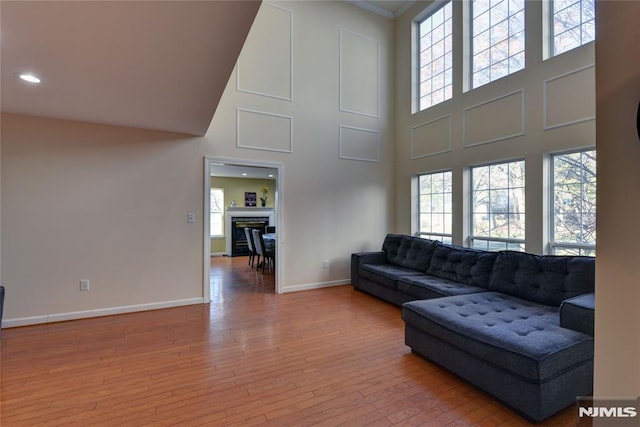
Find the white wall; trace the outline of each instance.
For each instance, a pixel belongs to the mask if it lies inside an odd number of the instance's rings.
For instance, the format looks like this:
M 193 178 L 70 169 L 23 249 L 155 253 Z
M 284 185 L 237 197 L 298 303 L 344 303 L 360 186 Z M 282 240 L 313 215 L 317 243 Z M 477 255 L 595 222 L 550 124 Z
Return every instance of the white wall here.
M 542 1 L 527 1 L 526 6 L 526 69 L 466 93 L 462 91 L 463 71 L 463 38 L 460 31 L 454 33 L 454 76 L 453 99 L 418 113 L 411 114 L 412 20 L 432 2 L 419 2 L 397 20 L 396 27 L 396 128 L 396 195 L 397 199 L 396 230 L 407 234 L 412 231 L 411 180 L 416 174 L 447 169 L 452 169 L 454 185 L 453 210 L 454 214 L 453 233 L 454 244 L 466 244 L 468 218 L 462 214 L 467 195 L 463 191 L 465 169 L 472 165 L 524 157 L 526 164 L 526 251 L 542 254 L 545 244 L 543 198 L 545 153 L 595 146 L 595 99 L 594 44 L 592 43 L 546 61 L 542 61 Z M 428 140 L 430 125 L 441 129 L 439 118 L 452 127 L 451 137 L 440 132 L 437 139 Z M 453 5 L 454 20 L 461 22 L 463 15 L 463 2 L 455 1 Z M 465 118 L 487 116 L 489 111 L 491 120 L 474 121 L 468 120 L 465 128 Z M 554 96 L 545 100 L 543 95 L 546 86 Z M 412 137 L 412 129 L 417 127 L 423 136 Z M 578 124 L 556 126 L 567 122 L 583 120 Z M 499 139 L 514 134 L 522 135 Z
M 597 303 L 595 341 L 595 396 L 640 396 L 640 284 L 640 225 L 639 221 L 640 203 L 638 188 L 640 184 L 640 142 L 636 129 L 636 113 L 640 96 L 640 3 L 624 1 L 599 1 L 597 5 L 597 33 L 596 48 L 597 70 L 597 114 L 598 182 L 597 207 L 598 233 L 596 271 L 596 287 Z
M 263 3 L 240 57 L 240 80 L 235 69 L 207 135 L 215 148 L 206 154 L 284 162 L 285 179 L 283 183 L 284 211 L 283 254 L 286 264 L 282 286 L 285 292 L 317 283 L 340 281 L 350 283 L 350 252 L 380 248 L 383 238 L 393 221 L 393 51 L 393 22 L 344 2 L 294 2 Z M 378 96 L 370 99 L 369 86 L 355 88 L 361 78 L 372 78 L 373 69 L 365 68 L 360 75 L 346 76 L 340 84 L 341 50 L 366 63 L 372 59 L 371 46 L 378 47 L 379 79 L 376 84 Z M 272 62 L 254 63 L 245 57 L 246 52 L 262 51 L 266 58 L 271 57 L 270 50 L 282 60 L 270 74 L 278 76 L 267 80 L 244 78 L 250 66 L 257 73 L 269 73 Z M 366 130 L 342 140 L 343 157 L 376 155 L 377 161 L 360 161 L 341 158 L 340 125 Z M 344 106 L 362 107 L 364 113 L 377 110 L 377 117 L 340 111 L 341 88 Z M 287 33 L 257 32 L 291 22 L 291 38 L 287 39 Z M 291 50 L 293 76 L 290 87 L 287 80 L 289 41 Z M 248 92 L 248 90 L 285 97 L 291 87 L 292 101 Z M 380 152 L 369 150 L 371 144 L 378 145 L 371 130 L 379 135 Z M 254 134 L 249 127 L 254 120 L 261 123 L 260 131 Z M 365 52 L 353 51 L 349 42 L 363 45 Z M 321 262 L 327 259 L 331 268 L 324 270 Z M 239 130 L 239 145 L 259 148 L 236 148 Z M 236 127 L 238 112 L 241 108 L 240 126 Z M 291 133 L 285 125 L 291 123 Z
M 237 69 L 232 75 L 207 134 L 203 138 L 4 114 L 2 118 L 2 282 L 7 286 L 6 325 L 33 323 L 133 309 L 196 302 L 202 298 L 203 226 L 203 157 L 211 156 L 278 161 L 284 164 L 282 252 L 285 267 L 281 285 L 284 291 L 349 282 L 351 252 L 378 249 L 393 220 L 393 21 L 341 2 L 282 2 L 275 5 L 264 3 L 245 47 L 247 53 L 241 60 L 240 89 L 259 89 L 289 95 L 290 101 L 237 90 Z M 379 70 L 363 69 L 364 81 L 351 74 L 360 62 L 379 61 Z M 291 22 L 291 32 L 269 31 L 272 23 Z M 280 59 L 275 65 L 254 56 L 271 52 Z M 91 280 L 90 292 L 79 292 L 80 279 Z M 196 224 L 187 224 L 186 212 L 198 212 Z M 340 87 L 340 51 L 346 52 Z M 353 160 L 344 157 L 361 157 L 376 161 Z M 322 269 L 324 260 L 330 260 L 330 269 Z M 286 68 L 292 70 L 291 77 L 281 75 Z M 368 116 L 342 110 L 361 110 Z M 279 66 L 290 59 L 290 67 Z M 341 147 L 340 126 L 344 127 Z

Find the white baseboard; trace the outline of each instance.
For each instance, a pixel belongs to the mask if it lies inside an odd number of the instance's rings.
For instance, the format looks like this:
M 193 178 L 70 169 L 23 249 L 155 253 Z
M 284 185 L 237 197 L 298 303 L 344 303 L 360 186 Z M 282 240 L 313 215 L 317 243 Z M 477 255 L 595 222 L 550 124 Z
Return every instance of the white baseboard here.
M 2 327 L 7 328 L 31 325 L 80 319 L 113 315 L 152 310 L 175 307 L 188 305 L 201 304 L 204 302 L 203 298 L 192 298 L 187 299 L 135 305 L 116 307 L 64 313 L 59 313 L 40 316 L 6 319 L 2 320 Z
M 351 283 L 351 279 L 344 279 L 338 280 L 333 281 L 304 284 L 297 285 L 285 287 L 282 290 L 283 293 L 302 291 L 330 287 L 338 286 L 347 285 Z

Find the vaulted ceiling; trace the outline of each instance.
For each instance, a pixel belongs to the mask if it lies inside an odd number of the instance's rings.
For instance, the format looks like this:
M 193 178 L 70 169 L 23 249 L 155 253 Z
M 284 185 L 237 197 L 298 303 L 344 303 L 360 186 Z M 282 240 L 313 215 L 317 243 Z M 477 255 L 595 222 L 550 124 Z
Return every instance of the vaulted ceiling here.
M 51 1 L 1 0 L 0 5 L 0 108 L 4 112 L 198 135 L 206 133 L 212 118 L 262 0 L 227 1 L 223 0 L 195 1 L 185 0 L 163 1 Z M 401 0 L 346 0 L 356 5 L 392 19 L 415 2 Z M 27 83 L 17 77 L 24 72 L 33 73 L 42 80 L 39 84 Z
M 6 112 L 198 135 L 203 135 L 207 130 L 259 7 L 261 1 L 23 1 L 3 0 L 0 4 L 1 111 Z M 16 76 L 23 72 L 35 73 L 42 81 L 38 84 L 26 83 Z

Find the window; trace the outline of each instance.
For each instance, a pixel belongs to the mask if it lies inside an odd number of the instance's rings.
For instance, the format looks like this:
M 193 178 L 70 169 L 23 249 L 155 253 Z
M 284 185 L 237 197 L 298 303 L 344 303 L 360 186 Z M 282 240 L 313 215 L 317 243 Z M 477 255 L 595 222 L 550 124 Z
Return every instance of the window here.
M 420 111 L 452 98 L 452 2 L 449 1 L 418 23 L 418 62 L 419 66 L 418 107 Z
M 552 35 L 551 40 L 552 55 L 557 55 L 578 47 L 595 39 L 595 7 L 594 0 L 551 0 L 553 7 L 550 26 Z
M 525 68 L 525 0 L 473 0 L 471 4 L 472 52 L 472 88 L 476 88 Z
M 596 154 L 595 150 L 591 150 L 552 156 L 553 199 L 552 203 L 553 209 L 550 246 L 552 254 L 563 255 L 584 255 L 595 256 L 596 230 Z
M 418 213 L 418 236 L 435 240 L 439 240 L 445 243 L 452 243 L 452 171 L 445 171 L 443 172 L 425 174 L 418 177 L 419 208 Z
M 210 237 L 224 237 L 224 225 L 223 221 L 224 207 L 224 189 L 218 188 L 210 188 Z
M 513 250 L 524 251 L 525 225 L 525 163 L 523 160 L 471 168 L 471 196 L 472 200 L 471 225 L 471 247 L 487 250 Z

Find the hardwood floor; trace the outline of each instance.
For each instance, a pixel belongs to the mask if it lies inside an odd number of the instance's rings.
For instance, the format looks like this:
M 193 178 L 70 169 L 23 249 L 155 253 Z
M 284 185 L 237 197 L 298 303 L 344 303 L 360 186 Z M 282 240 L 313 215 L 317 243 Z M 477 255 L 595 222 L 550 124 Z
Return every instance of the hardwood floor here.
M 246 258 L 212 258 L 212 303 L 169 309 L 3 330 L 2 344 L 1 426 L 130 426 L 195 425 L 354 426 L 423 425 L 434 426 L 517 426 L 530 424 L 459 378 L 415 355 L 403 343 L 403 325 L 398 308 L 345 286 L 278 295 L 274 293 L 273 274 L 255 272 L 246 266 Z M 570 407 L 543 425 L 566 426 L 576 424 L 576 410 Z

